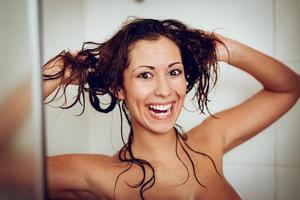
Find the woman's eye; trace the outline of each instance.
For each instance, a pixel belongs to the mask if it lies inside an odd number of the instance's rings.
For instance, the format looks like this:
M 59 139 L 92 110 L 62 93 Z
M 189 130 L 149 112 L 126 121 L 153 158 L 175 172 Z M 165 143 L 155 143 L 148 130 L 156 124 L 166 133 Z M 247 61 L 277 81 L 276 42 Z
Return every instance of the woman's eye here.
M 141 73 L 136 77 L 144 79 L 148 79 L 153 77 L 151 73 L 149 72 L 143 72 Z
M 178 69 L 173 69 L 175 70 L 171 70 L 169 73 L 170 76 L 177 76 L 181 74 L 182 72 L 182 70 Z

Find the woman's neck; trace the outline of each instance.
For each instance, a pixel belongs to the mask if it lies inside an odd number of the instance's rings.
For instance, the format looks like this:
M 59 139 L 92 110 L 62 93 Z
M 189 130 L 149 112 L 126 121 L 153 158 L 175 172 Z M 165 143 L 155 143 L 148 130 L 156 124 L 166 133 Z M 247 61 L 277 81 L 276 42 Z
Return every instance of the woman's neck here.
M 176 149 L 175 151 L 176 143 L 176 134 L 174 128 L 169 131 L 165 133 L 155 133 L 145 129 L 141 128 L 137 128 L 133 126 L 133 136 L 132 150 L 135 157 L 147 160 L 148 161 L 155 161 L 166 160 L 166 158 L 171 158 L 176 155 Z

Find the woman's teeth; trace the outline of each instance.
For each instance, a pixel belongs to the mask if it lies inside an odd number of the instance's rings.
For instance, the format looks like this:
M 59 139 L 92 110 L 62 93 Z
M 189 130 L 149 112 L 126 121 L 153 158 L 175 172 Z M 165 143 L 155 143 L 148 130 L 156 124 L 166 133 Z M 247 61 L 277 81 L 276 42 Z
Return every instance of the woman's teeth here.
M 150 110 L 151 111 L 156 115 L 161 116 L 165 116 L 169 114 L 171 110 L 172 104 L 167 104 L 165 105 L 151 105 L 149 106 Z
M 172 105 L 173 104 L 167 104 L 165 105 L 150 105 L 149 107 L 151 108 L 149 109 L 161 111 L 166 111 L 170 109 Z

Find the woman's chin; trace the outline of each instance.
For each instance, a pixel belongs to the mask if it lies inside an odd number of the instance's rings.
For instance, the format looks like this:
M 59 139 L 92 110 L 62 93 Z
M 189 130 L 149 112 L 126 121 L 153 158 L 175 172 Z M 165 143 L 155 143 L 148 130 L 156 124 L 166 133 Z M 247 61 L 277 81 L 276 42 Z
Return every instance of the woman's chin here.
M 172 131 L 173 129 L 175 124 L 171 123 L 173 124 L 167 123 L 169 124 L 157 124 L 150 127 L 149 126 L 150 131 L 156 134 L 166 134 Z

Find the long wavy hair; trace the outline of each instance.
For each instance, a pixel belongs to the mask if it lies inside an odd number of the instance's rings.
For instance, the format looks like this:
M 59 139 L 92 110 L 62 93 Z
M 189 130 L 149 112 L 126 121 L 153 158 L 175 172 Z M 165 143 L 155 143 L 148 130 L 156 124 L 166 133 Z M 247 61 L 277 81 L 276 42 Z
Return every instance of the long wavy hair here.
M 115 182 L 114 196 L 116 192 L 117 183 L 121 175 L 130 170 L 133 165 L 137 165 L 143 173 L 140 181 L 134 185 L 128 185 L 135 188 L 140 188 L 140 195 L 141 199 L 145 199 L 144 192 L 153 186 L 155 182 L 155 171 L 151 163 L 141 158 L 136 158 L 131 148 L 134 137 L 131 122 L 130 114 L 126 107 L 126 102 L 117 99 L 116 95 L 123 87 L 123 75 L 124 71 L 129 65 L 129 53 L 134 44 L 140 40 L 157 40 L 161 37 L 165 37 L 173 41 L 178 47 L 180 51 L 184 68 L 185 76 L 187 83 L 187 94 L 194 88 L 195 92 L 192 98 L 197 104 L 197 108 L 202 114 L 206 111 L 210 114 L 208 107 L 208 94 L 217 81 L 218 69 L 216 46 L 217 42 L 221 42 L 213 34 L 208 34 L 201 30 L 191 28 L 179 21 L 172 19 L 163 20 L 134 18 L 127 21 L 122 26 L 111 38 L 102 43 L 88 42 L 84 43 L 81 50 L 76 54 L 65 51 L 62 52 L 47 62 L 44 66 L 57 59 L 61 59 L 63 63 L 62 69 L 54 74 L 43 76 L 44 80 L 62 79 L 67 69 L 71 75 L 66 80 L 62 81 L 57 91 L 53 97 L 49 102 L 57 98 L 64 96 L 66 102 L 66 88 L 74 81 L 78 81 L 78 92 L 74 101 L 70 105 L 62 104 L 61 108 L 66 109 L 71 107 L 80 102 L 83 108 L 81 114 L 83 113 L 86 105 L 85 98 L 87 94 L 92 107 L 98 111 L 103 113 L 107 113 L 113 110 L 117 104 L 121 117 L 121 134 L 124 145 L 119 152 L 119 160 L 128 164 L 128 168 L 119 174 Z M 200 181 L 197 176 L 193 160 L 189 154 L 188 150 L 209 158 L 219 176 L 221 176 L 216 167 L 213 159 L 207 154 L 193 150 L 186 142 L 187 136 L 181 133 L 180 126 L 175 126 L 176 142 L 176 154 L 178 158 L 184 166 L 188 173 L 186 181 L 189 177 L 189 171 L 186 165 L 179 156 L 177 151 L 179 146 L 183 149 L 190 161 L 195 179 L 201 186 L 206 187 Z M 131 128 L 126 143 L 123 136 L 123 123 L 122 112 L 125 116 Z M 60 89 L 64 91 L 58 96 Z M 110 99 L 107 103 L 107 95 Z M 151 173 L 149 177 L 146 173 Z

